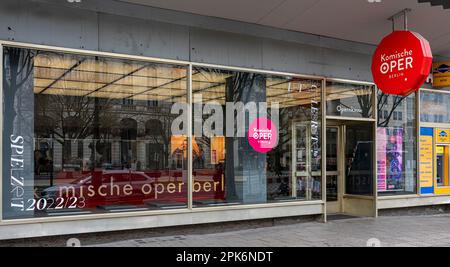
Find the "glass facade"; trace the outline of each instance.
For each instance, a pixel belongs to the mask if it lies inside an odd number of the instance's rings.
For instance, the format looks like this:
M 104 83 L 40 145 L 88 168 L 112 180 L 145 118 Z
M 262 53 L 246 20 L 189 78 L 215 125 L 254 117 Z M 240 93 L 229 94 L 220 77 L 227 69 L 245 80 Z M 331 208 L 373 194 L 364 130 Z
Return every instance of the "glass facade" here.
M 29 49 L 5 46 L 3 50 L 3 160 L 2 201 L 2 219 L 11 219 L 143 211 L 158 211 L 194 208 L 323 200 L 322 194 L 327 193 L 329 201 L 337 201 L 343 194 L 373 196 L 375 178 L 380 196 L 417 193 L 417 147 L 416 94 L 405 97 L 377 93 L 377 127 L 375 131 L 374 86 L 333 81 L 326 81 L 326 110 L 322 111 L 323 80 L 201 66 L 178 63 L 167 63 Z M 421 122 L 442 125 L 431 129 L 433 161 L 436 188 L 449 191 L 450 141 L 442 134 L 449 133 L 450 115 L 445 105 L 448 95 L 423 90 L 421 97 Z M 322 158 L 322 113 L 333 121 L 326 134 L 327 142 L 326 159 Z M 322 193 L 323 178 L 327 177 L 327 191 Z M 328 174 L 322 174 L 322 163 L 326 164 Z M 340 175 L 346 178 L 340 186 Z M 192 204 L 188 201 L 192 190 Z M 188 97 L 192 92 L 192 104 Z M 377 178 L 374 168 L 376 162 Z
M 321 200 L 321 81 L 215 69 L 194 67 L 192 76 L 194 100 L 194 119 L 193 130 L 195 138 L 193 155 L 194 179 L 194 206 L 217 205 L 230 205 L 264 203 L 298 200 Z M 262 153 L 250 145 L 247 135 L 250 125 L 257 117 L 265 117 L 272 121 L 278 129 L 278 143 L 268 153 Z M 215 191 L 214 195 L 205 195 L 199 188 L 212 186 Z
M 188 65 L 181 65 L 62 53 L 11 47 L 4 47 L 3 62 L 3 159 L 11 164 L 3 165 L 3 219 L 14 219 L 71 215 L 178 209 L 188 208 L 189 166 L 192 162 L 193 207 L 267 203 L 288 201 L 317 200 L 322 199 L 322 144 L 321 103 L 322 81 L 308 79 L 195 67 L 190 74 Z M 192 125 L 192 158 L 188 157 L 188 124 Z M 190 80 L 193 94 L 192 121 L 188 122 Z
M 407 194 L 412 194 L 416 193 L 417 177 L 417 132 L 416 107 L 416 95 L 412 94 L 406 97 L 383 94 L 379 90 L 378 95 L 378 112 L 377 145 L 378 191 L 380 195 Z

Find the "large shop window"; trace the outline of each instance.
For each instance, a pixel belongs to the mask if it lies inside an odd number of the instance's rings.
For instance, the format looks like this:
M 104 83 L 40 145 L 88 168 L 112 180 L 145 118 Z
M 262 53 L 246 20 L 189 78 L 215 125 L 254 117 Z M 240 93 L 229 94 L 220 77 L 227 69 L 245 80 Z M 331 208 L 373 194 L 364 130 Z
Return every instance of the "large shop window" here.
M 49 216 L 183 208 L 187 206 L 187 156 L 186 136 L 170 134 L 172 122 L 180 115 L 170 113 L 174 103 L 187 103 L 187 67 L 90 56 L 86 56 L 4 47 L 3 92 L 3 158 L 6 162 L 3 166 L 3 218 L 7 219 Z
M 42 51 L 4 46 L 3 87 L 3 174 L 2 191 L 3 219 L 12 219 L 141 211 L 182 209 L 188 207 L 189 164 L 193 165 L 193 206 L 197 207 L 321 199 L 321 81 L 194 67 L 190 80 L 188 66 Z M 191 79 L 193 95 L 193 133 L 191 147 L 188 142 L 188 86 Z M 192 146 L 192 159 L 188 156 Z
M 416 97 L 414 93 L 406 97 L 383 94 L 380 90 L 378 93 L 378 118 L 377 141 L 378 191 L 380 195 L 411 194 L 416 193 L 417 178 L 417 137 L 416 114 Z
M 194 117 L 193 131 L 195 135 L 193 149 L 194 207 L 280 202 L 278 201 L 317 200 L 321 199 L 321 81 L 289 77 L 282 77 L 253 73 L 194 67 L 193 71 Z M 250 138 L 256 134 L 264 142 L 264 125 L 272 126 L 271 137 L 276 137 L 273 143 L 266 147 L 251 143 Z
M 373 104 L 374 86 L 372 85 L 343 83 L 332 81 L 327 81 L 327 85 L 326 96 L 327 94 L 326 110 L 327 116 L 334 117 L 364 118 L 373 118 Z
M 422 91 L 420 94 L 421 105 L 421 109 L 420 114 L 421 122 L 430 123 L 441 123 L 450 124 L 450 109 L 447 107 L 450 102 L 450 93 L 430 92 L 426 92 Z

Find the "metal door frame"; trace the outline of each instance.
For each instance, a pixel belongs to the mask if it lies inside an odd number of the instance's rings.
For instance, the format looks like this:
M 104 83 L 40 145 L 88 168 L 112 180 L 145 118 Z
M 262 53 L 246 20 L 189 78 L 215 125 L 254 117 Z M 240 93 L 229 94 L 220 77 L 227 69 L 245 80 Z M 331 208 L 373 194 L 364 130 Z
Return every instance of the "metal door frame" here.
M 326 171 L 326 180 L 330 176 L 337 176 L 337 201 L 327 201 L 327 214 L 334 214 L 343 212 L 343 198 L 345 194 L 345 172 L 344 174 L 345 168 L 345 154 L 344 150 L 345 146 L 345 138 L 343 138 L 345 135 L 345 124 L 340 124 L 332 123 L 326 126 L 327 130 L 330 128 L 334 128 L 337 129 L 336 149 L 337 165 L 337 171 Z M 328 192 L 326 190 L 325 194 Z

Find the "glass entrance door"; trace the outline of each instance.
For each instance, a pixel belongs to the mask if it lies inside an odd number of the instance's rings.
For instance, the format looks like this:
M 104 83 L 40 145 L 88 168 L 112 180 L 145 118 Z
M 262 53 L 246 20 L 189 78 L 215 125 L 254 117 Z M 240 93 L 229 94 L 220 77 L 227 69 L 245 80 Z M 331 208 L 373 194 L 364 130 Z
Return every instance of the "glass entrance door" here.
M 346 183 L 345 193 L 349 195 L 354 195 L 373 196 L 374 167 L 374 163 L 373 161 L 374 155 L 373 151 L 374 147 L 373 129 L 370 123 L 352 123 L 346 125 L 345 132 L 346 137 L 345 140 L 345 169 Z
M 341 160 L 339 155 L 341 151 L 340 146 L 341 141 L 340 138 L 341 134 L 342 126 L 334 126 L 330 127 L 327 127 L 326 134 L 327 141 L 326 150 L 326 183 L 327 205 L 327 213 L 338 213 L 342 212 L 342 178 L 340 173 L 341 169 Z
M 326 190 L 327 196 L 327 214 L 346 214 L 362 216 L 372 216 L 374 209 L 374 199 L 373 195 L 374 177 L 374 136 L 372 123 L 367 122 L 349 121 L 329 121 L 326 131 L 326 168 L 327 186 Z

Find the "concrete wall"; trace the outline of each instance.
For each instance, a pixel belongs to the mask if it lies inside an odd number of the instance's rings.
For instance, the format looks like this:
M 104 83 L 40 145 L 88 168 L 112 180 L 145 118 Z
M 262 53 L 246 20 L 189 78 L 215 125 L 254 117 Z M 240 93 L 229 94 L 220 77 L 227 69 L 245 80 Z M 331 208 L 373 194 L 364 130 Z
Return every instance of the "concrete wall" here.
M 322 203 L 314 202 L 307 203 L 281 204 L 277 206 L 271 207 L 261 205 L 253 208 L 234 206 L 227 210 L 215 208 L 197 209 L 190 211 L 178 211 L 174 210 L 158 215 L 130 213 L 112 214 L 105 214 L 99 218 L 94 219 L 84 216 L 78 218 L 60 217 L 52 221 L 48 220 L 42 220 L 38 222 L 29 223 L 25 222 L 19 223 L 13 222 L 0 226 L 0 241 L 3 240 L 49 236 L 68 235 L 89 233 L 130 230 L 166 227 L 173 226 L 231 222 L 275 218 L 307 216 L 323 214 L 324 212 Z
M 85 0 L 79 4 L 71 4 L 61 0 L 1 0 L 0 5 L 0 39 L 39 44 L 156 57 L 252 68 L 290 72 L 367 81 L 371 80 L 370 68 L 371 56 L 375 48 L 373 46 L 302 33 L 283 30 L 251 24 L 148 7 L 107 0 Z

